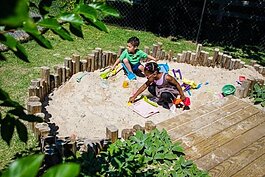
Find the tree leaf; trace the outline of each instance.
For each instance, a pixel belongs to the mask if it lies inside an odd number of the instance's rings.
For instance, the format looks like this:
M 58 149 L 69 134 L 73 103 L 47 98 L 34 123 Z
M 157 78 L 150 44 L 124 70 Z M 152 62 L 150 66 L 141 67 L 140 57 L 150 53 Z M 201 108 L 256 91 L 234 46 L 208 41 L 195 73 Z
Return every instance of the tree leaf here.
M 96 22 L 92 22 L 96 28 L 97 28 L 103 31 L 108 33 L 109 31 L 109 30 L 106 25 L 102 22 L 98 20 L 94 21 Z
M 44 37 L 42 35 L 37 28 L 37 26 L 32 20 L 28 20 L 28 21 L 24 23 L 23 29 L 34 38 L 35 41 L 41 46 L 48 49 L 52 49 L 53 48 L 50 42 Z
M 255 98 L 254 100 L 255 104 L 261 103 L 261 102 L 265 100 L 261 98 Z
M 13 117 L 8 114 L 7 114 L 5 118 L 2 120 L 1 125 L 1 133 L 2 139 L 6 142 L 7 142 L 8 145 L 10 145 L 10 142 L 14 132 L 15 121 L 14 117 Z
M 55 166 L 54 166 L 47 170 L 47 172 L 41 177 L 74 177 L 79 175 L 80 167 L 78 164 L 73 163 L 70 163 L 66 164 L 62 164 Z
M 177 155 L 172 153 L 167 153 L 169 154 L 165 154 L 165 159 L 167 159 L 172 160 L 177 158 Z
M 48 18 L 44 19 L 38 23 L 39 25 L 47 28 L 52 29 L 53 32 L 57 34 L 63 39 L 70 41 L 74 41 L 73 40 L 68 31 L 61 26 L 56 19 L 51 18 Z
M 73 23 L 70 23 L 70 28 L 69 28 L 72 33 L 78 37 L 84 38 L 83 33 L 81 27 L 81 25 L 77 25 Z
M 40 117 L 33 115 L 29 115 L 25 113 L 23 109 L 19 109 L 17 108 L 15 109 L 9 110 L 8 113 L 18 116 L 20 119 L 25 120 L 29 122 L 43 122 L 43 119 Z
M 27 156 L 23 158 L 19 159 L 15 161 L 9 166 L 8 170 L 4 173 L 2 177 L 35 177 L 37 174 L 42 162 L 44 155 L 33 155 L 31 156 Z
M 0 25 L 2 25 L 12 27 L 17 27 L 22 26 L 22 24 L 25 20 L 29 18 L 28 13 L 28 0 L 14 0 L 10 1 L 6 0 L 2 0 L 4 1 L 1 1 L 0 12 Z
M 63 21 L 78 25 L 83 25 L 84 23 L 82 19 L 78 14 L 70 13 L 64 13 L 60 15 L 58 19 L 59 19 Z
M 154 159 L 164 159 L 165 155 L 162 153 L 156 153 L 154 157 Z
M 64 28 L 62 27 L 58 29 L 52 29 L 54 33 L 58 34 L 62 39 L 70 41 L 73 41 L 73 39 L 70 35 L 69 32 Z
M 17 132 L 19 137 L 22 142 L 26 143 L 28 139 L 27 129 L 26 127 L 20 120 L 16 119 L 15 122 Z
M 119 12 L 115 9 L 108 5 L 104 4 L 100 3 L 102 4 L 95 4 L 97 5 L 91 4 L 89 5 L 92 6 L 96 8 L 98 10 L 102 11 L 102 13 L 105 13 L 103 14 L 108 15 L 116 17 L 120 17 L 120 16 Z
M 6 92 L 2 89 L 0 87 L 0 100 L 5 100 L 10 99 L 10 98 L 7 92 Z
M 14 51 L 18 49 L 16 49 L 17 44 L 17 40 L 12 36 L 7 33 L 3 34 L 0 33 L 0 39 L 1 43 L 2 43 L 8 47 L 10 49 Z
M 44 19 L 39 22 L 38 21 L 38 25 L 39 25 L 46 28 L 52 29 L 56 29 L 61 27 L 61 26 L 57 20 L 53 18 L 46 18 Z
M 28 57 L 27 53 L 25 49 L 21 44 L 17 43 L 17 51 L 13 51 L 14 54 L 19 58 L 24 61 L 29 63 Z
M 75 11 L 76 13 L 84 15 L 85 17 L 89 19 L 93 22 L 95 22 L 97 18 L 97 11 L 92 7 L 84 4 L 80 4 L 76 6 Z
M 22 45 L 18 43 L 16 39 L 12 36 L 7 33 L 3 34 L 0 34 L 0 39 L 1 43 L 2 43 L 8 47 L 16 56 L 26 62 L 29 62 L 28 57 L 26 51 Z

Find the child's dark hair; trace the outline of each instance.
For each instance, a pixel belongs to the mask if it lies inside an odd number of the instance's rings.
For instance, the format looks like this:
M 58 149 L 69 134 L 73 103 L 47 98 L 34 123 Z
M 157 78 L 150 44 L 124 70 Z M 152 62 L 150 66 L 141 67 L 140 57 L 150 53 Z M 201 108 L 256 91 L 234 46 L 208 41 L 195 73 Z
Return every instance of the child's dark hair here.
M 140 42 L 139 38 L 135 37 L 132 37 L 128 39 L 127 43 L 131 43 L 134 47 L 137 46 L 137 48 L 140 44 Z
M 148 71 L 150 73 L 159 72 L 160 69 L 157 63 L 153 62 L 150 62 L 146 64 L 144 68 L 144 71 Z

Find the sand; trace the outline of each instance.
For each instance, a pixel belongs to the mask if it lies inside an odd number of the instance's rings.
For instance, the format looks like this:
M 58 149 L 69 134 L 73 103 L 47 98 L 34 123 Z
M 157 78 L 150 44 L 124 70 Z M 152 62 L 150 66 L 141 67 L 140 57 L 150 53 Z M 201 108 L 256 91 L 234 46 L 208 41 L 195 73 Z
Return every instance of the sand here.
M 174 112 L 159 106 L 159 113 L 158 113 L 147 118 L 142 117 L 133 111 L 128 107 L 127 102 L 131 94 L 146 81 L 146 79 L 137 77 L 137 81 L 129 81 L 129 88 L 123 88 L 122 84 L 127 78 L 122 70 L 115 76 L 103 81 L 99 76 L 101 72 L 98 70 L 94 72 L 89 72 L 82 78 L 80 82 L 76 82 L 76 78 L 84 73 L 78 73 L 71 77 L 69 81 L 53 92 L 50 98 L 48 105 L 45 107 L 48 113 L 51 114 L 50 122 L 55 123 L 59 128 L 59 135 L 64 136 L 76 135 L 79 138 L 87 138 L 93 140 L 105 138 L 106 125 L 115 125 L 119 130 L 120 133 L 122 129 L 129 128 L 136 124 L 143 126 L 148 119 L 156 123 L 158 123 L 183 113 L 190 110 L 176 109 Z M 260 78 L 265 79 L 264 77 L 251 68 L 244 68 L 230 71 L 222 68 L 216 68 L 197 66 L 192 66 L 188 64 L 181 63 L 169 62 L 170 69 L 180 69 L 182 74 L 183 78 L 194 81 L 197 84 L 201 83 L 202 85 L 200 89 L 191 89 L 191 96 L 185 92 L 185 95 L 190 97 L 191 102 L 190 109 L 197 109 L 201 105 L 214 100 L 220 100 L 220 103 L 224 102 L 226 98 L 222 98 L 220 95 L 222 88 L 225 84 L 233 84 L 234 86 L 238 86 L 237 82 L 240 76 Z M 143 95 L 150 95 L 148 91 L 144 91 Z M 244 99 L 247 101 L 250 99 Z

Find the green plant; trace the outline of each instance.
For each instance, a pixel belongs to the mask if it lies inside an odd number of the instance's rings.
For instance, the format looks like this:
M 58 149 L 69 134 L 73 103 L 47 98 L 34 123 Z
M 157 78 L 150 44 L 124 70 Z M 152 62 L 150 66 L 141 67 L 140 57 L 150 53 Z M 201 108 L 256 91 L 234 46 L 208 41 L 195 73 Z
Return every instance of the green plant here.
M 39 176 L 39 170 L 41 166 L 42 162 L 44 158 L 44 155 L 31 155 L 33 156 L 28 156 L 14 161 L 9 167 L 1 176 L 2 177 L 34 177 Z M 62 164 L 54 166 L 48 169 L 42 176 L 43 177 L 73 177 L 78 176 L 80 170 L 80 166 L 78 164 L 72 163 L 68 163 L 66 164 Z
M 108 176 L 158 176 L 162 177 L 171 176 L 208 176 L 207 172 L 199 170 L 195 164 L 191 161 L 184 158 L 183 148 L 177 143 L 172 143 L 169 136 L 165 130 L 161 131 L 161 132 L 156 129 L 151 132 L 147 134 L 143 134 L 141 131 L 137 131 L 135 136 L 130 137 L 129 140 L 123 141 L 119 140 L 114 143 L 110 145 L 106 151 L 102 151 L 97 157 L 92 154 L 89 156 L 85 156 L 90 158 L 88 159 L 84 158 L 84 156 L 80 159 L 82 164 L 82 175 Z M 92 170 L 91 168 L 90 164 L 95 164 Z M 95 165 L 99 167 L 95 169 Z M 99 171 L 94 170 L 98 168 Z
M 261 104 L 262 107 L 265 107 L 265 85 L 260 85 L 257 83 L 255 84 L 254 85 L 253 90 L 250 96 L 250 98 L 254 98 L 254 104 Z

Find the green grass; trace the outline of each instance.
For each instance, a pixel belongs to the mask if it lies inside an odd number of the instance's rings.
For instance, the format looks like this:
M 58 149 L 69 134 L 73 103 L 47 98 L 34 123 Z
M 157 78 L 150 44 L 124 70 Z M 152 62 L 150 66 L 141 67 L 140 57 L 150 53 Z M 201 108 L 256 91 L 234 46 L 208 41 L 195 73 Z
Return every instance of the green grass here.
M 176 41 L 171 41 L 170 38 L 163 38 L 148 32 L 138 31 L 112 26 L 108 26 L 110 30 L 110 33 L 104 33 L 92 27 L 84 27 L 83 29 L 84 39 L 76 38 L 71 42 L 62 40 L 56 35 L 48 31 L 45 35 L 51 42 L 55 49 L 51 50 L 45 49 L 41 47 L 33 41 L 23 44 L 27 51 L 29 56 L 30 63 L 26 63 L 16 58 L 14 54 L 10 52 L 4 52 L 4 54 L 7 58 L 7 61 L 0 61 L 0 84 L 1 88 L 8 92 L 11 98 L 23 105 L 25 105 L 25 101 L 27 97 L 28 92 L 27 90 L 31 80 L 40 77 L 40 66 L 47 66 L 51 68 L 58 64 L 62 64 L 65 57 L 69 57 L 74 53 L 79 54 L 82 58 L 91 52 L 94 48 L 99 47 L 105 50 L 109 50 L 117 53 L 119 46 L 126 46 L 127 39 L 132 36 L 136 36 L 140 39 L 141 43 L 139 47 L 141 50 L 145 46 L 149 46 L 151 51 L 153 43 L 162 42 L 163 44 L 163 48 L 167 51 L 172 50 L 174 54 L 182 52 L 184 50 L 196 51 L 196 44 L 180 39 Z M 26 145 L 19 141 L 17 136 L 13 138 L 10 148 L 0 138 L 0 169 L 2 169 L 5 165 L 9 163 L 16 153 L 23 151 L 36 145 L 36 142 L 30 132 L 28 145 Z M 216 46 L 212 46 L 208 47 L 205 47 L 204 50 L 209 51 L 211 54 Z M 0 106 L 1 112 L 3 110 Z M 221 47 L 218 48 L 222 51 Z
M 56 35 L 50 32 L 46 33 L 45 35 L 51 42 L 54 48 L 53 50 L 44 49 L 33 41 L 23 44 L 28 53 L 30 63 L 26 63 L 19 59 L 11 52 L 3 52 L 7 59 L 7 61 L 0 61 L 0 87 L 10 94 L 11 99 L 18 102 L 22 105 L 24 105 L 28 95 L 28 89 L 31 80 L 40 77 L 40 66 L 48 66 L 52 69 L 56 64 L 62 64 L 65 57 L 69 57 L 74 53 L 79 54 L 81 58 L 87 55 L 96 47 L 100 47 L 104 50 L 109 50 L 117 53 L 119 46 L 126 46 L 127 39 L 132 36 L 138 36 L 141 42 L 140 47 L 141 50 L 145 46 L 149 46 L 151 51 L 152 44 L 159 42 L 163 42 L 163 48 L 167 51 L 170 49 L 176 53 L 185 50 L 195 50 L 196 46 L 189 42 L 182 40 L 174 42 L 170 41 L 170 39 L 158 37 L 151 33 L 121 28 L 113 26 L 109 26 L 110 30 L 110 33 L 106 33 L 98 30 L 92 27 L 83 27 L 84 39 L 76 38 L 71 42 L 62 40 Z M 16 153 L 23 151 L 36 145 L 36 142 L 30 132 L 29 141 L 27 145 L 19 141 L 17 134 L 13 139 L 10 147 L 0 138 L 0 169 L 3 169 L 5 165 L 9 163 Z M 0 106 L 1 111 L 4 110 Z

